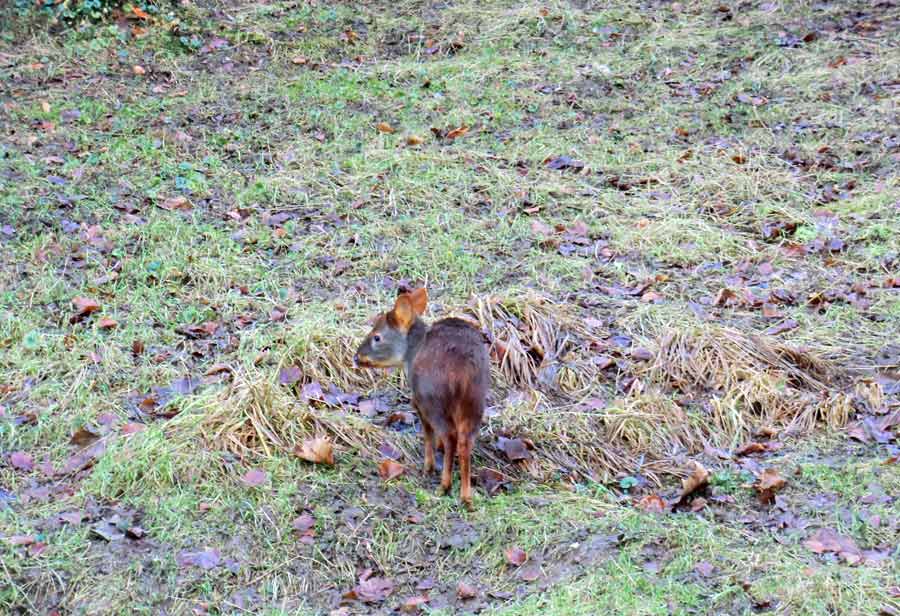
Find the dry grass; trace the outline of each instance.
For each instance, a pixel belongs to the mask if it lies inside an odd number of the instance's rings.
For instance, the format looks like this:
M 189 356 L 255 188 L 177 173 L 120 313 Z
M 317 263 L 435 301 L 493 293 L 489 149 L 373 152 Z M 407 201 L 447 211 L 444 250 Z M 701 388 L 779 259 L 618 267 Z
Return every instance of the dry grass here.
M 681 475 L 686 457 L 702 452 L 706 446 L 734 447 L 763 429 L 789 435 L 807 434 L 821 423 L 833 428 L 845 425 L 858 403 L 879 404 L 879 385 L 864 382 L 849 390 L 847 377 L 836 366 L 810 351 L 794 348 L 759 336 L 713 325 L 669 330 L 647 346 L 656 351 L 651 361 L 631 367 L 635 381 L 629 392 L 602 409 L 590 408 L 582 402 L 609 384 L 589 358 L 602 340 L 599 333 L 591 330 L 570 306 L 561 306 L 534 294 L 513 298 L 475 297 L 464 314 L 474 316 L 493 342 L 495 400 L 505 400 L 485 423 L 476 458 L 495 467 L 513 469 L 495 445 L 498 436 L 524 438 L 532 449 L 533 459 L 515 463 L 515 469 L 540 480 L 563 477 L 602 479 L 640 473 L 657 482 L 663 474 Z M 291 451 L 296 444 L 313 437 L 329 437 L 338 451 L 378 459 L 378 447 L 387 440 L 409 460 L 420 460 L 419 436 L 388 433 L 353 413 L 311 407 L 278 383 L 275 376 L 255 369 L 236 374 L 233 384 L 217 398 L 204 401 L 199 422 L 173 420 L 169 429 L 244 458 Z M 372 391 L 390 385 L 403 387 L 398 378 L 352 368 L 350 358 L 355 340 L 338 336 L 330 341 L 310 339 L 286 354 L 280 365 L 302 365 L 304 380 L 334 385 L 345 391 Z M 504 395 L 514 390 L 530 392 L 524 399 Z

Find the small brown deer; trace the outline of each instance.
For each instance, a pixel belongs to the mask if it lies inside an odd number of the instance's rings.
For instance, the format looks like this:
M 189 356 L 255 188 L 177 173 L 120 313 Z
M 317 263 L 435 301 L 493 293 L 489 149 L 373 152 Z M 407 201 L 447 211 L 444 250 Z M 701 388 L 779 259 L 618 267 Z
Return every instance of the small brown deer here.
M 482 419 L 490 382 L 490 368 L 484 336 L 476 327 L 462 319 L 450 318 L 439 320 L 429 327 L 420 317 L 424 313 L 428 298 L 426 290 L 421 288 L 399 294 L 392 309 L 378 317 L 372 330 L 358 348 L 354 361 L 360 367 L 379 368 L 403 366 L 412 391 L 412 405 L 419 414 L 424 434 L 424 468 L 427 473 L 435 469 L 435 446 L 440 443 L 444 452 L 440 491 L 446 495 L 451 489 L 454 458 L 458 455 L 461 479 L 461 499 L 467 508 L 472 509 L 471 468 L 471 453 Z

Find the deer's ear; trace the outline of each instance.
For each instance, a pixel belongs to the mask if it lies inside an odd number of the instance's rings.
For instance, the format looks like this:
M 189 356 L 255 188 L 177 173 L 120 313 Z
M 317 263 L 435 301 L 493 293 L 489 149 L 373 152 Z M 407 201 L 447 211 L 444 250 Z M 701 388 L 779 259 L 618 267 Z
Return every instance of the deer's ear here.
M 394 307 L 386 316 L 390 326 L 405 333 L 409 331 L 416 317 L 410 298 L 409 294 L 404 294 L 397 297 Z
M 423 287 L 409 293 L 409 298 L 414 312 L 417 316 L 421 316 L 427 308 L 428 296 L 426 289 Z

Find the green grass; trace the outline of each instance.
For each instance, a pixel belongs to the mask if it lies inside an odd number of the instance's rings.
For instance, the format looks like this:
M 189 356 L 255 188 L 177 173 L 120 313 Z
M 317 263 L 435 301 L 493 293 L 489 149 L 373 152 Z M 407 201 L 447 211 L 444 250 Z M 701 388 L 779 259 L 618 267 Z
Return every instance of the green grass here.
M 865 366 L 894 342 L 900 323 L 900 294 L 882 285 L 897 269 L 900 240 L 894 95 L 900 61 L 885 10 L 863 2 L 814 5 L 800 0 L 721 11 L 718 2 L 655 5 L 461 0 L 437 5 L 405 0 L 391 3 L 241 3 L 223 15 L 204 5 L 183 10 L 185 36 L 225 45 L 205 51 L 179 43 L 166 18 L 148 24 L 145 36 L 110 24 L 50 34 L 39 23 L 4 20 L 0 49 L 0 487 L 19 498 L 0 510 L 0 536 L 32 535 L 49 545 L 39 557 L 0 539 L 1 609 L 86 613 L 229 612 L 239 591 L 256 592 L 251 609 L 266 614 L 328 614 L 368 567 L 398 586 L 381 606 L 348 605 L 353 614 L 396 608 L 425 577 L 434 577 L 433 613 L 458 613 L 457 581 L 473 582 L 487 614 L 878 613 L 897 575 L 896 558 L 858 567 L 811 553 L 801 543 L 817 527 L 836 528 L 867 549 L 897 543 L 897 501 L 863 503 L 874 485 L 897 495 L 900 479 L 884 448 L 849 446 L 843 434 L 819 435 L 764 460 L 790 479 L 783 496 L 807 528 L 779 529 L 756 501 L 748 474 L 734 462 L 716 461 L 711 490 L 736 500 L 695 512 L 656 516 L 639 512 L 617 486 L 559 479 L 541 484 L 510 464 L 511 490 L 489 499 L 479 492 L 472 514 L 434 493 L 436 482 L 415 470 L 385 485 L 367 456 L 345 447 L 333 469 L 314 468 L 283 452 L 244 459 L 179 435 L 166 420 L 140 415 L 134 401 L 185 376 L 199 377 L 218 364 L 271 377 L 288 362 L 341 383 L 345 366 L 310 365 L 344 342 L 363 336 L 367 319 L 394 296 L 393 280 L 427 282 L 436 316 L 462 308 L 471 296 L 536 290 L 619 333 L 644 341 L 668 327 L 710 321 L 760 333 L 773 324 L 756 305 L 713 306 L 719 289 L 792 292 L 796 300 L 777 308 L 799 325 L 779 338 L 819 350 L 844 365 Z M 9 452 L 26 451 L 61 468 L 73 453 L 70 436 L 107 415 L 150 425 L 131 437 L 109 435 L 107 452 L 86 472 L 51 479 L 7 465 Z M 88 530 L 118 505 L 139 516 L 146 540 L 106 543 Z M 188 417 L 233 394 L 226 378 L 171 402 Z M 601 244 L 572 252 L 563 233 L 546 242 L 534 225 L 568 229 L 579 220 Z M 178 554 L 215 546 L 237 569 L 180 567 Z M 503 556 L 515 544 L 543 569 L 541 580 L 522 582 Z M 357 379 L 359 394 L 380 394 L 407 411 L 394 381 Z M 73 296 L 96 298 L 102 311 L 78 323 L 69 323 Z M 307 509 L 317 518 L 313 544 L 300 543 L 290 522 Z M 209 339 L 187 340 L 175 328 L 213 321 L 221 328 Z M 843 250 L 798 255 L 791 244 L 843 239 Z M 614 293 L 655 278 L 656 303 Z M 54 524 L 58 513 L 83 509 L 95 512 L 82 525 Z M 563 155 L 584 162 L 584 172 L 551 169 L 544 161 Z M 251 466 L 265 469 L 270 483 L 249 489 L 239 479 Z M 788 238 L 765 238 L 766 224 L 795 223 Z M 818 38 L 792 47 L 778 45 L 787 30 L 801 38 L 814 29 Z M 190 211 L 166 211 L 166 198 L 189 198 Z M 835 31 L 858 10 L 868 27 Z M 829 306 L 807 306 L 810 295 L 837 292 Z M 51 498 L 25 501 L 35 487 L 59 489 Z M 585 560 L 582 546 L 597 536 L 608 539 Z M 462 126 L 470 131 L 456 140 L 437 136 Z M 98 317 L 114 318 L 117 328 L 99 329 Z M 694 569 L 705 561 L 714 566 L 708 577 Z M 756 276 L 763 263 L 772 263 L 771 277 Z M 865 304 L 847 298 L 863 288 Z

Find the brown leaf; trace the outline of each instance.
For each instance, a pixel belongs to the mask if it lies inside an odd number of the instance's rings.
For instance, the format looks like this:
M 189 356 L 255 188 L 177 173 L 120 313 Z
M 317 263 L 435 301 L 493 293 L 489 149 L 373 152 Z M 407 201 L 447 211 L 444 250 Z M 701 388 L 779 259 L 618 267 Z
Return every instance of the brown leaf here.
M 682 480 L 682 491 L 680 496 L 679 503 L 685 502 L 686 498 L 698 491 L 705 489 L 709 481 L 709 471 L 697 461 L 693 462 L 694 468 L 690 476 Z
M 715 306 L 722 306 L 733 303 L 737 303 L 737 294 L 732 290 L 728 288 L 722 288 L 717 294 L 713 302 Z
M 641 498 L 636 504 L 638 508 L 644 511 L 652 513 L 665 513 L 668 509 L 668 505 L 664 499 L 657 494 L 648 494 Z
M 314 528 L 315 524 L 315 519 L 310 513 L 303 513 L 303 514 L 294 519 L 292 523 L 292 528 L 302 534 Z
M 146 69 L 140 65 L 133 65 L 132 68 L 132 72 L 136 75 L 140 76 L 146 74 Z
M 302 444 L 294 447 L 293 453 L 300 458 L 313 463 L 333 465 L 335 463 L 332 444 L 328 439 L 319 437 L 317 438 L 305 440 Z
M 376 603 L 384 601 L 392 592 L 394 587 L 393 582 L 386 578 L 373 576 L 361 581 L 353 590 L 357 599 L 367 603 Z
M 308 58 L 304 56 L 300 55 L 301 56 L 296 56 L 292 58 L 291 62 L 296 65 L 304 65 L 308 63 Z
M 72 444 L 81 447 L 85 447 L 96 441 L 101 436 L 84 426 L 83 426 L 74 433 L 70 439 L 70 444 Z
M 520 569 L 517 577 L 526 582 L 532 582 L 540 578 L 542 574 L 540 566 L 536 564 L 531 564 Z
M 478 482 L 489 496 L 495 495 L 507 481 L 506 477 L 503 474 L 496 470 L 488 468 L 483 468 L 478 475 Z
M 85 297 L 75 297 L 72 301 L 76 310 L 75 314 L 70 319 L 70 323 L 75 323 L 89 315 L 101 309 L 101 306 L 95 300 Z
M 112 318 L 103 317 L 97 322 L 97 327 L 102 330 L 108 330 L 116 328 L 118 326 L 118 322 Z
M 147 427 L 146 424 L 140 423 L 129 422 L 122 425 L 121 430 L 122 435 L 128 435 L 133 434 L 144 431 Z
M 765 330 L 765 334 L 773 336 L 792 330 L 799 327 L 799 323 L 793 319 L 788 319 Z
M 831 529 L 826 528 L 822 528 L 804 542 L 805 547 L 818 554 L 829 553 L 835 553 L 851 565 L 860 563 L 863 559 L 863 553 L 851 538 L 842 535 Z
M 32 470 L 34 465 L 32 455 L 22 451 L 17 451 L 10 454 L 10 464 L 15 468 L 27 472 Z
M 446 134 L 446 138 L 453 140 L 461 137 L 467 134 L 470 130 L 468 126 L 463 125 L 455 129 L 451 130 Z
M 194 207 L 187 198 L 183 196 L 176 196 L 165 199 L 160 205 L 161 208 L 172 211 L 178 210 L 185 211 L 192 209 Z
M 770 504 L 774 501 L 776 492 L 781 490 L 786 484 L 786 480 L 774 469 L 764 469 L 760 475 L 754 486 L 758 493 L 758 499 L 763 504 Z
M 507 549 L 505 552 L 506 559 L 508 563 L 517 567 L 522 566 L 528 560 L 528 556 L 526 552 L 520 548 L 514 546 Z
M 384 481 L 389 481 L 403 474 L 406 470 L 404 466 L 390 459 L 383 459 L 379 465 L 379 474 Z
M 477 589 L 473 586 L 463 581 L 460 581 L 457 586 L 457 596 L 461 599 L 465 600 L 473 598 L 477 596 Z
M 292 385 L 297 382 L 302 378 L 302 372 L 301 368 L 295 365 L 290 366 L 286 366 L 281 369 L 279 373 L 279 382 L 283 385 Z
M 424 138 L 414 135 L 409 135 L 406 139 L 406 144 L 409 146 L 416 146 L 420 145 L 424 142 Z
M 521 460 L 526 460 L 531 459 L 531 455 L 522 439 L 518 438 L 511 439 L 503 437 L 499 437 L 497 443 L 497 448 L 505 453 L 508 459 L 513 462 Z
M 258 469 L 250 469 L 241 478 L 242 483 L 249 487 L 258 487 L 264 485 L 268 480 L 268 475 L 265 471 Z
M 426 595 L 418 595 L 406 598 L 400 607 L 401 612 L 406 613 L 416 613 L 421 610 L 424 605 L 430 600 Z
M 395 132 L 395 130 L 389 123 L 385 122 L 379 122 L 376 126 L 377 130 L 382 133 L 391 134 Z

